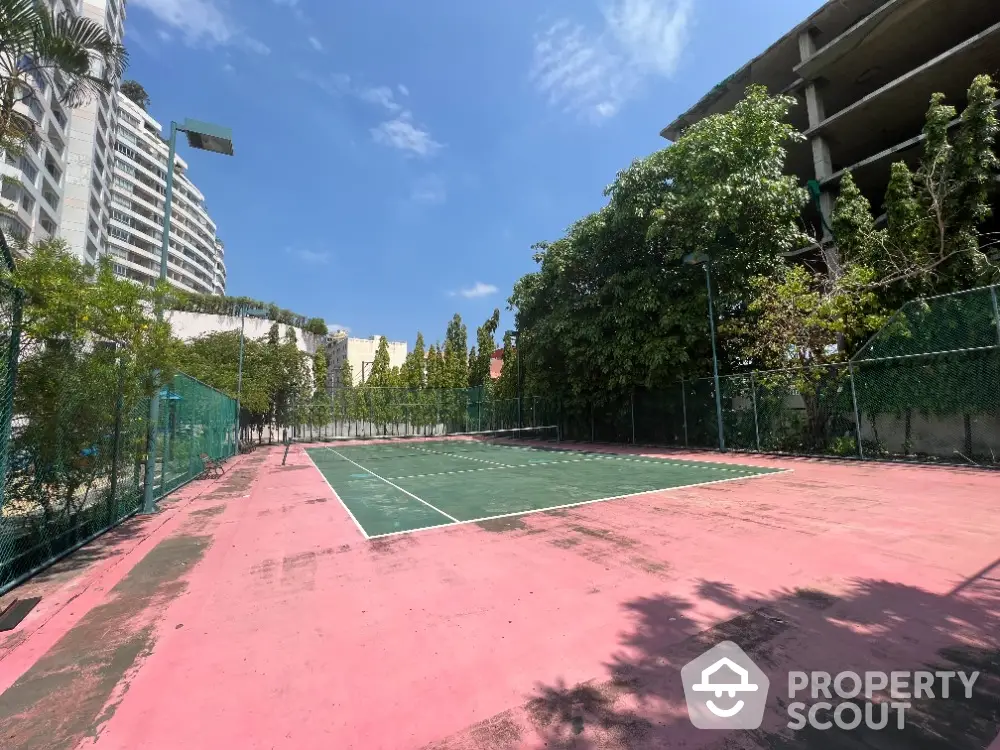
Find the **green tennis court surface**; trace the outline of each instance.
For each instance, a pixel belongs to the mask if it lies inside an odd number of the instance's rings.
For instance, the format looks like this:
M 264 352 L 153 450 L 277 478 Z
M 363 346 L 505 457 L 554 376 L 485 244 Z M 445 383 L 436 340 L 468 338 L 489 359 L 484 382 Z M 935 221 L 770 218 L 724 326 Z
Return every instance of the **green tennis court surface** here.
M 596 453 L 459 439 L 396 441 L 311 448 L 306 451 L 367 537 L 371 537 L 544 510 L 663 490 L 768 474 L 779 470 L 741 465 L 642 457 L 637 455 Z

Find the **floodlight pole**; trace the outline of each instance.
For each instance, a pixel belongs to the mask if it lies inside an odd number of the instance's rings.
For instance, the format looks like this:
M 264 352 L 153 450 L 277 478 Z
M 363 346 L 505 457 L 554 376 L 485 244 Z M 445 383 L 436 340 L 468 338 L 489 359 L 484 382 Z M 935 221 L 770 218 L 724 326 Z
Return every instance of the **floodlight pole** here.
M 164 219 L 161 246 L 159 282 L 167 282 L 168 276 L 169 239 L 172 214 L 173 187 L 175 171 L 177 132 L 186 132 L 190 143 L 194 148 L 232 155 L 231 131 L 208 123 L 185 120 L 183 127 L 172 121 L 168 143 L 167 173 L 165 178 Z M 156 511 L 153 489 L 156 459 L 156 442 L 159 413 L 160 387 L 160 371 L 155 369 L 152 373 L 153 387 L 148 415 L 149 423 L 147 433 L 148 447 L 146 461 L 142 514 L 150 514 Z M 156 306 L 157 322 L 162 322 L 164 317 L 163 304 L 158 302 Z M 164 479 L 161 475 L 161 486 Z
M 240 309 L 241 324 L 239 344 L 236 404 L 235 435 L 235 447 L 237 454 L 240 452 L 240 428 L 241 406 L 241 398 L 244 352 L 245 320 L 247 312 L 247 307 L 244 303 Z
M 716 343 L 716 335 L 714 321 L 713 299 L 710 268 L 711 258 L 704 253 L 696 252 L 685 256 L 684 263 L 691 265 L 702 265 L 705 271 L 708 296 L 708 312 L 713 363 L 713 373 L 715 393 L 719 447 L 721 452 L 725 452 L 725 446 L 721 400 L 721 394 Z
M 709 319 L 713 362 L 713 372 L 716 404 L 719 448 L 721 452 L 725 452 L 725 446 L 721 400 L 721 395 L 716 344 L 716 335 L 714 321 L 713 301 L 709 260 L 704 260 L 703 266 L 705 271 L 708 296 L 708 315 Z
M 142 514 L 150 514 L 156 511 L 154 493 L 157 435 L 160 392 L 160 370 L 154 370 L 152 374 L 153 392 L 150 398 L 147 437 L 147 453 Z M 172 197 L 176 155 L 177 123 L 172 121 L 170 129 L 164 208 L 164 219 L 161 246 L 160 271 L 159 280 L 164 283 L 168 277 L 169 234 L 172 210 Z M 163 304 L 158 302 L 156 309 L 158 323 L 163 321 Z

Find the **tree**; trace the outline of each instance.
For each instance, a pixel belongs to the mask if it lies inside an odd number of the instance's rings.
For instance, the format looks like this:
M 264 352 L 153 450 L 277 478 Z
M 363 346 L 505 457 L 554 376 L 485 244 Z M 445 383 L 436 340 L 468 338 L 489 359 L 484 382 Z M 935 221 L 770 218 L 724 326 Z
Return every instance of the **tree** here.
M 782 172 L 786 147 L 802 138 L 784 121 L 792 99 L 768 96 L 762 88 L 751 87 L 745 99 L 730 112 L 711 116 L 688 129 L 674 145 L 630 164 L 606 190 L 607 206 L 573 223 L 562 238 L 534 245 L 537 271 L 518 280 L 508 303 L 516 312 L 525 390 L 542 392 L 559 399 L 567 412 L 589 413 L 591 406 L 625 404 L 636 386 L 672 387 L 681 376 L 701 376 L 712 368 L 704 271 L 683 264 L 684 255 L 699 250 L 711 257 L 718 316 L 725 321 L 743 317 L 753 294 L 750 282 L 752 275 L 774 275 L 780 268 L 780 253 L 809 242 L 796 224 L 807 194 Z M 722 366 L 746 366 L 739 343 L 720 336 Z
M 457 312 L 447 326 L 444 349 L 444 370 L 443 387 L 450 388 L 465 388 L 468 384 L 468 360 L 467 327 L 462 321 L 461 317 Z
M 334 402 L 335 414 L 338 419 L 347 422 L 349 435 L 358 418 L 356 398 L 356 391 L 354 383 L 353 369 L 349 360 L 345 358 L 340 368 L 337 388 L 334 394 Z
M 36 98 L 39 88 L 48 89 L 62 106 L 73 108 L 82 104 L 101 93 L 110 93 L 126 68 L 128 58 L 125 48 L 114 40 L 102 25 L 84 17 L 74 17 L 64 12 L 55 15 L 45 4 L 29 0 L 0 0 L 0 37 L 3 53 L 0 57 L 0 147 L 6 149 L 17 148 L 35 133 L 37 126 L 32 118 L 17 111 L 14 105 Z M 60 85 L 56 86 L 56 74 L 60 75 Z
M 401 369 L 400 378 L 402 387 L 417 389 L 425 387 L 425 374 L 426 360 L 424 340 L 422 333 L 418 332 L 413 350 L 407 354 Z
M 156 368 L 169 375 L 174 370 L 176 348 L 169 338 L 169 325 L 156 320 L 150 313 L 160 292 L 118 278 L 103 258 L 96 269 L 79 260 L 60 239 L 33 244 L 27 256 L 18 260 L 15 270 L 0 273 L 6 284 L 20 288 L 25 295 L 14 410 L 20 421 L 11 438 L 7 495 L 23 504 L 14 518 L 26 525 L 25 534 L 38 534 L 39 543 L 48 542 L 61 529 L 73 532 L 80 512 L 99 503 L 111 491 L 110 476 L 126 455 L 141 455 L 144 407 L 155 388 L 149 373 Z
M 832 219 L 832 229 L 846 261 L 863 265 L 874 270 L 873 284 L 878 287 L 887 306 L 896 307 L 914 296 L 951 292 L 999 279 L 997 268 L 989 263 L 983 247 L 996 242 L 980 237 L 979 226 L 992 213 L 989 199 L 999 164 L 995 151 L 998 123 L 993 103 L 998 93 L 989 76 L 977 76 L 967 92 L 967 105 L 953 134 L 950 127 L 957 114 L 955 108 L 944 104 L 943 94 L 932 95 L 923 131 L 924 149 L 918 169 L 913 174 L 904 162 L 894 163 L 885 198 L 886 226 L 877 228 L 870 205 L 858 189 L 850 174 L 845 174 Z
M 145 111 L 148 110 L 151 100 L 146 90 L 141 84 L 134 80 L 127 80 L 122 82 L 120 89 L 121 94 L 122 94 Z
M 469 376 L 469 386 L 475 387 L 487 384 L 490 380 L 490 364 L 493 353 L 496 349 L 495 333 L 499 325 L 500 311 L 496 308 L 490 318 L 477 328 L 477 344 L 470 353 Z

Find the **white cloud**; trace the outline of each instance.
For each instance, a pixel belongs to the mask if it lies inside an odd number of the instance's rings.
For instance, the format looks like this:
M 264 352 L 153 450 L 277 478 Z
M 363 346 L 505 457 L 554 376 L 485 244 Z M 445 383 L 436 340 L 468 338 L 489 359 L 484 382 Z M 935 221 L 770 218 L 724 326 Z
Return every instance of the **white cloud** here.
M 298 0 L 272 0 L 276 5 L 288 7 L 294 7 L 298 5 Z
M 241 41 L 241 45 L 248 50 L 257 54 L 266 55 L 270 54 L 270 48 L 262 42 L 251 37 L 242 37 Z
M 317 51 L 323 51 L 323 44 L 314 36 L 309 36 L 308 39 L 309 44 Z
M 131 0 L 130 8 L 139 7 L 147 11 L 162 23 L 180 33 L 189 45 L 202 44 L 210 46 L 225 45 L 236 45 L 258 54 L 267 54 L 271 51 L 264 43 L 245 35 L 242 30 L 229 19 L 213 0 Z M 160 37 L 169 36 L 168 31 L 160 30 Z
M 409 95 L 409 91 L 407 87 L 406 86 L 402 84 L 398 84 L 397 88 L 398 88 L 399 92 L 404 96 L 408 96 Z
M 432 138 L 429 132 L 414 125 L 410 113 L 405 111 L 395 119 L 383 122 L 371 130 L 372 137 L 377 143 L 395 148 L 421 156 L 431 156 L 444 146 Z
M 674 73 L 687 41 L 687 32 L 692 16 L 692 0 L 610 0 L 603 10 L 604 25 L 599 34 L 564 19 L 555 23 L 536 39 L 531 77 L 537 88 L 554 105 L 580 113 L 598 121 L 613 116 L 636 91 L 647 76 L 669 76 Z
M 228 44 L 237 33 L 230 22 L 211 0 L 131 0 L 130 7 L 140 7 L 148 11 L 163 23 L 174 28 L 183 33 L 189 42 L 204 41 L 217 44 Z
M 223 70 L 228 73 L 231 73 L 235 71 L 235 67 L 230 63 L 226 62 L 223 66 Z
M 304 263 L 315 265 L 323 265 L 329 262 L 331 258 L 330 253 L 325 251 L 316 251 L 305 249 L 298 249 L 286 248 L 286 252 L 294 256 Z
M 160 40 L 164 42 L 169 42 L 172 38 L 170 34 L 165 30 L 161 29 L 157 31 L 157 35 Z
M 466 298 L 479 298 L 495 294 L 498 290 L 496 286 L 491 284 L 486 284 L 482 282 L 476 282 L 473 287 L 461 289 L 458 294 Z
M 427 175 L 416 182 L 411 189 L 410 200 L 416 203 L 429 204 L 439 204 L 444 203 L 447 199 L 447 192 L 445 183 L 443 179 L 437 175 Z
M 321 76 L 306 72 L 298 74 L 301 79 L 312 83 L 333 96 L 350 96 L 367 103 L 377 106 L 390 113 L 397 114 L 394 118 L 382 122 L 369 130 L 375 142 L 421 156 L 429 156 L 443 148 L 443 144 L 436 141 L 427 130 L 414 124 L 412 113 L 396 101 L 393 89 L 387 86 L 361 86 L 347 73 L 337 73 Z M 396 88 L 406 95 L 409 93 L 405 86 L 400 85 Z
M 381 106 L 391 112 L 399 111 L 401 107 L 394 99 L 394 94 L 392 89 L 386 86 L 380 86 L 360 90 L 357 95 L 364 101 Z

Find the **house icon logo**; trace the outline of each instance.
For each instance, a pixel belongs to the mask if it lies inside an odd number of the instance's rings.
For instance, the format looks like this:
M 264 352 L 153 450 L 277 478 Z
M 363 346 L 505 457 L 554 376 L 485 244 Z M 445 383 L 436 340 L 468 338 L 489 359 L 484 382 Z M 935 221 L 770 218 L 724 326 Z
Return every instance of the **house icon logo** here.
M 724 641 L 685 665 L 681 670 L 689 716 L 694 726 L 704 729 L 756 729 L 762 724 L 769 686 L 769 679 L 734 642 Z

